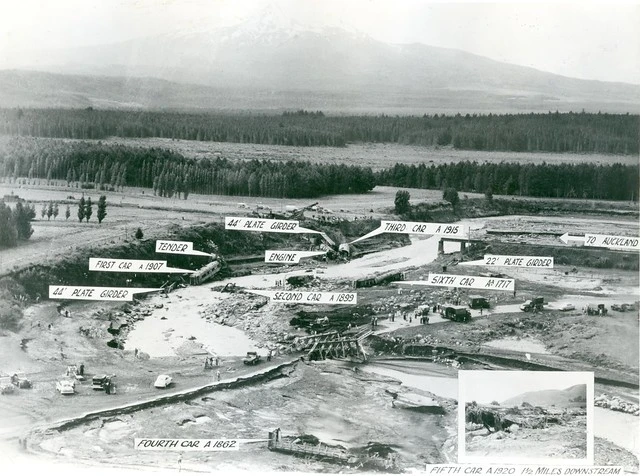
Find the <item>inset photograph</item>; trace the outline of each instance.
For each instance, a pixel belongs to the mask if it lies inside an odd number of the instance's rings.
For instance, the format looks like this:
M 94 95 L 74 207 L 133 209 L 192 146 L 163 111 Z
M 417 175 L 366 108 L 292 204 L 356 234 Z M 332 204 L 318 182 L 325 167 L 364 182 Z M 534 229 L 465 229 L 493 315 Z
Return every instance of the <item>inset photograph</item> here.
M 593 372 L 505 371 L 459 371 L 458 441 L 458 463 L 492 463 L 589 464 L 593 464 Z

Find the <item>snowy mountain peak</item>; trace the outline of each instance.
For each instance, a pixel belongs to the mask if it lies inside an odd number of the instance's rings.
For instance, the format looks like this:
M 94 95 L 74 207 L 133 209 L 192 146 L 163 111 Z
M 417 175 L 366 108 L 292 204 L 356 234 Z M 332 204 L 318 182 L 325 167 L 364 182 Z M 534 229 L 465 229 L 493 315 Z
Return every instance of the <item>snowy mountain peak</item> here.
M 320 31 L 317 26 L 313 26 L 310 24 L 305 24 L 286 13 L 279 7 L 275 5 L 267 5 L 264 9 L 259 12 L 238 25 L 229 28 L 230 32 L 229 39 L 237 40 L 240 39 L 248 41 L 253 40 L 269 43 L 293 37 L 301 33 L 312 31 Z
M 320 19 L 316 18 L 311 10 L 285 12 L 279 5 L 270 4 L 241 21 L 230 26 L 193 28 L 170 32 L 162 37 L 156 37 L 156 41 L 165 42 L 167 38 L 173 40 L 196 41 L 214 48 L 221 47 L 231 44 L 235 47 L 252 45 L 267 46 L 278 46 L 293 38 L 308 34 L 314 34 L 329 38 L 341 37 L 362 40 L 371 38 L 366 34 L 345 23 L 340 16 L 325 16 Z

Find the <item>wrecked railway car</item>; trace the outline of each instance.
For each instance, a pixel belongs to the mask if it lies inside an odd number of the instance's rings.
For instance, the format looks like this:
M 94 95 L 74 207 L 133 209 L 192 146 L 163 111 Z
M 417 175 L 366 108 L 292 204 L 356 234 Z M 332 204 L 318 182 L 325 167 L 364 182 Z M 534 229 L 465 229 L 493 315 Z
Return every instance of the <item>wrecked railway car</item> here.
M 357 288 L 370 287 L 383 284 L 387 284 L 394 281 L 401 281 L 405 279 L 405 273 L 401 272 L 393 271 L 389 272 L 375 275 L 371 275 L 352 281 L 353 288 Z

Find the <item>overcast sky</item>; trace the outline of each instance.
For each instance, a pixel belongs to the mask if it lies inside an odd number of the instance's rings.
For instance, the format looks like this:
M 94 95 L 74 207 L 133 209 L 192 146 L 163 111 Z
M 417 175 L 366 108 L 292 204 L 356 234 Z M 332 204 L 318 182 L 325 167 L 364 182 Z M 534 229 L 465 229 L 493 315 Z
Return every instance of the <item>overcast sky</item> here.
M 462 395 L 460 397 L 466 403 L 473 401 L 486 404 L 494 400 L 501 402 L 526 392 L 555 389 L 560 390 L 579 384 L 586 384 L 593 379 L 593 375 L 587 372 L 550 372 L 530 371 L 526 372 L 520 371 L 460 371 L 459 379 L 464 379 Z
M 630 1 L 615 3 L 562 2 L 544 3 L 519 2 L 485 3 L 434 2 L 425 0 L 54 0 L 0 0 L 0 49 L 17 50 L 102 44 L 177 30 L 202 29 L 233 25 L 254 17 L 269 5 L 303 25 L 324 26 L 340 26 L 363 32 L 381 41 L 399 43 L 417 42 L 431 45 L 460 49 L 499 60 L 578 78 L 640 83 L 640 1 Z

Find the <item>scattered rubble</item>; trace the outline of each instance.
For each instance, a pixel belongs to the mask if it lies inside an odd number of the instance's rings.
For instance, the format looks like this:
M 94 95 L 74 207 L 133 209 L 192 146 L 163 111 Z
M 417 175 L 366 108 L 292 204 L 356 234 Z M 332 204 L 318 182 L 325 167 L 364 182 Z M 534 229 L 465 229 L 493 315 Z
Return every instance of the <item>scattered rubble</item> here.
M 625 401 L 616 396 L 610 396 L 605 393 L 598 396 L 594 398 L 594 405 L 600 407 L 609 409 L 615 411 L 631 414 L 635 416 L 640 416 L 640 406 L 636 404 Z

